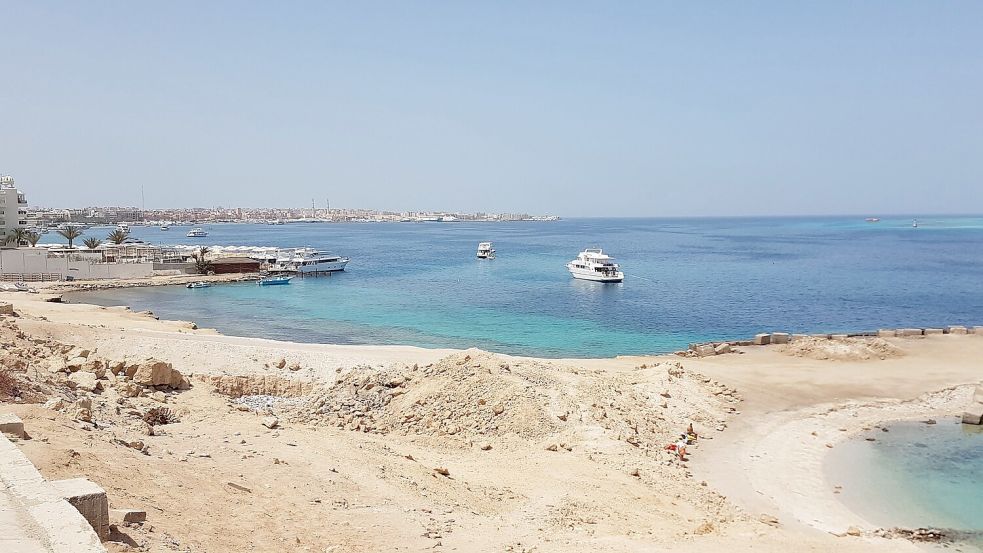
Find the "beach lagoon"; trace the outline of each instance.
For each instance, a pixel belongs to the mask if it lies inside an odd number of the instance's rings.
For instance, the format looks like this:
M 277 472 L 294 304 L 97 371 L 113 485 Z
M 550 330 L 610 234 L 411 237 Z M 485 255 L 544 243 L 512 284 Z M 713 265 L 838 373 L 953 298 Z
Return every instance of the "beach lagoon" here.
M 978 548 L 983 548 L 983 519 L 980 515 L 983 495 L 983 427 L 961 424 L 957 418 L 938 419 L 937 424 L 913 421 L 886 424 L 887 433 L 876 428 L 839 445 L 831 451 L 826 461 L 827 477 L 831 485 L 842 487 L 839 497 L 846 506 L 871 523 L 884 527 L 931 527 L 954 530 L 958 536 Z

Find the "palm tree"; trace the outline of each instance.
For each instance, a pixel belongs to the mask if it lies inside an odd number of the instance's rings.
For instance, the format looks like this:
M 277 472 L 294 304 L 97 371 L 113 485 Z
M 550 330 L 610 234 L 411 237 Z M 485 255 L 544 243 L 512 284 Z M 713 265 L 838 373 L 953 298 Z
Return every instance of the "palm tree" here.
M 122 229 L 117 228 L 107 235 L 107 239 L 117 245 L 121 244 L 128 238 L 129 232 Z
M 84 240 L 84 244 L 86 248 L 90 250 L 94 250 L 100 246 L 102 242 L 99 238 L 91 237 Z
M 28 231 L 26 238 L 27 242 L 29 243 L 31 247 L 36 247 L 37 244 L 41 237 L 40 233 L 33 231 Z
M 60 235 L 68 240 L 68 245 L 69 249 L 72 249 L 74 240 L 79 237 L 83 234 L 83 230 L 81 228 L 74 226 L 69 226 L 64 229 L 56 231 Z
M 29 232 L 21 228 L 17 228 L 13 230 L 12 234 L 8 235 L 5 240 L 5 244 L 13 243 L 16 247 L 27 241 L 27 236 Z
M 209 248 L 202 246 L 192 254 L 196 269 L 199 274 L 205 274 L 212 270 L 212 263 L 206 257 L 209 252 Z

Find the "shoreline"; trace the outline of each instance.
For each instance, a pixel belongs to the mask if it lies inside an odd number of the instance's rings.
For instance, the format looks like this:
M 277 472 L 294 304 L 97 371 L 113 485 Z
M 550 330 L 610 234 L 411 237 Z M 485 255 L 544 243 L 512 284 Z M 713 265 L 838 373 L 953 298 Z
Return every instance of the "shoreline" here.
M 851 525 L 869 531 L 875 528 L 837 499 L 822 467 L 829 448 L 881 423 L 952 414 L 963 406 L 957 404 L 977 375 L 962 362 L 958 370 L 905 378 L 883 389 L 839 383 L 838 374 L 826 375 L 820 384 L 830 389 L 798 396 L 782 393 L 782 386 L 797 386 L 795 379 L 782 379 L 784 373 L 800 371 L 816 379 L 815 366 L 866 382 L 893 373 L 892 367 L 909 367 L 966 345 L 983 354 L 983 341 L 975 335 L 891 339 L 909 350 L 914 359 L 869 360 L 849 362 L 791 358 L 780 346 L 741 346 L 742 355 L 683 358 L 673 355 L 628 356 L 594 359 L 543 359 L 495 354 L 499 358 L 548 362 L 560 367 L 626 376 L 649 364 L 683 362 L 688 370 L 746 390 L 738 411 L 725 419 L 726 432 L 716 433 L 704 426 L 702 434 L 713 440 L 700 440 L 692 465 L 696 478 L 704 478 L 754 520 L 761 514 L 777 514 L 782 531 L 815 536 L 815 532 L 843 535 Z M 162 320 L 124 308 L 108 308 L 86 303 L 47 303 L 45 294 L 0 293 L 0 300 L 13 302 L 22 315 L 17 324 L 50 338 L 81 345 L 90 344 L 103 355 L 128 358 L 168 354 L 176 369 L 207 376 L 280 378 L 313 383 L 333 382 L 337 373 L 361 367 L 435 363 L 439 359 L 465 351 L 454 349 L 433 350 L 408 346 L 339 345 L 292 342 L 224 335 L 208 329 L 192 329 L 182 321 Z M 300 371 L 274 367 L 278 356 L 305 367 Z M 773 380 L 762 379 L 757 390 L 745 384 L 759 381 L 753 371 L 767 371 Z M 857 368 L 881 367 L 867 378 Z M 736 457 L 736 472 L 727 465 L 727 457 Z M 849 390 L 850 396 L 836 400 L 841 391 Z M 764 392 L 784 396 L 778 402 Z M 863 542 L 879 541 L 865 535 Z

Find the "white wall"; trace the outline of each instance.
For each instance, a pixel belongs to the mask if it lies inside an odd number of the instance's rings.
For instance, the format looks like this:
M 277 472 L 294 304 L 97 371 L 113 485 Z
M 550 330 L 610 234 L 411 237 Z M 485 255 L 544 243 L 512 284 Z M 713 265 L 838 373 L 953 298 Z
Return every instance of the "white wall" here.
M 47 273 L 59 274 L 62 278 L 69 275 L 77 279 L 139 278 L 151 276 L 153 272 L 153 263 L 98 263 L 87 260 L 70 260 L 66 257 L 49 257 L 46 250 L 37 250 L 29 248 L 0 250 L 0 274 Z

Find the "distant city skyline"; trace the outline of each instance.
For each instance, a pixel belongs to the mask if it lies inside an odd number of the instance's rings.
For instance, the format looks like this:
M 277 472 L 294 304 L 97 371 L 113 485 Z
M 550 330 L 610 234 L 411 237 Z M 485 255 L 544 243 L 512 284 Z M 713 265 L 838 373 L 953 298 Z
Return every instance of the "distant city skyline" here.
M 653 2 L 594 3 L 302 2 L 285 5 L 221 2 L 124 3 L 0 2 L 5 16 L 0 55 L 0 173 L 13 175 L 31 206 L 68 207 L 123 205 L 160 209 L 217 206 L 252 208 L 320 206 L 400 212 L 415 211 L 555 214 L 562 216 L 689 216 L 983 214 L 983 34 L 977 32 L 983 5 L 975 2 L 680 4 Z

